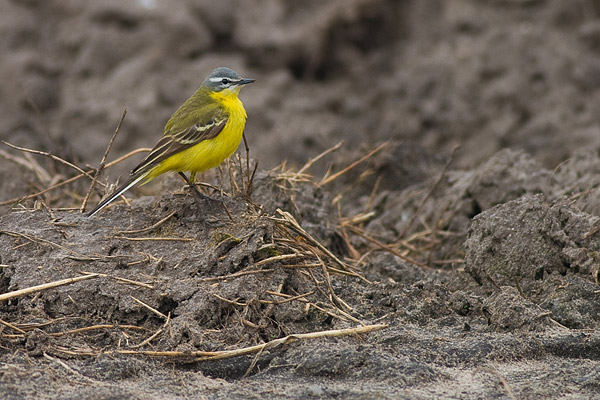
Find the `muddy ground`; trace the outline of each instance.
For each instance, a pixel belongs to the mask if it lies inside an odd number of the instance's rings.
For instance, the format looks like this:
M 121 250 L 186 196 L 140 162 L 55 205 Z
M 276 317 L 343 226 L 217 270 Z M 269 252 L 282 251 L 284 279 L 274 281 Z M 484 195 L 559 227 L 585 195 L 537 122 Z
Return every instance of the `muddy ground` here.
M 8 399 L 321 398 L 593 398 L 600 392 L 600 127 L 600 8 L 595 1 L 530 0 L 448 1 L 341 0 L 332 2 L 184 1 L 174 5 L 152 0 L 95 2 L 0 0 L 0 138 L 13 144 L 48 152 L 87 171 L 97 166 L 124 109 L 128 112 L 107 161 L 155 143 L 167 118 L 212 68 L 224 64 L 258 81 L 241 92 L 249 117 L 246 130 L 252 162 L 246 163 L 244 149 L 220 170 L 203 175 L 204 191 L 220 201 L 201 201 L 189 194 L 175 175 L 161 177 L 90 219 L 78 211 L 91 183 L 85 177 L 35 195 L 81 173 L 60 160 L 3 146 L 0 155 L 0 397 Z M 105 169 L 90 198 L 92 206 L 143 157 L 137 154 Z M 268 343 L 260 350 L 246 354 L 226 353 Z M 310 160 L 343 140 L 343 144 L 312 164 Z M 329 336 L 309 338 L 294 335 L 327 331 Z M 372 332 L 346 332 L 346 328 L 373 327 Z M 249 189 L 247 170 L 259 166 Z M 55 287 L 33 287 L 76 277 Z M 31 287 L 30 293 L 7 293 Z

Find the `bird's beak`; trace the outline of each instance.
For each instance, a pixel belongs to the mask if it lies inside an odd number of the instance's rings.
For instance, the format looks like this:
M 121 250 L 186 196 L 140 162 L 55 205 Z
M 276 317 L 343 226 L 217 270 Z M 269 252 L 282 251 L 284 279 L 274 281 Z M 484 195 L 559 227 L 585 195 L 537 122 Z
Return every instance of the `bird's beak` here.
M 237 84 L 240 86 L 255 82 L 255 79 L 243 79 Z

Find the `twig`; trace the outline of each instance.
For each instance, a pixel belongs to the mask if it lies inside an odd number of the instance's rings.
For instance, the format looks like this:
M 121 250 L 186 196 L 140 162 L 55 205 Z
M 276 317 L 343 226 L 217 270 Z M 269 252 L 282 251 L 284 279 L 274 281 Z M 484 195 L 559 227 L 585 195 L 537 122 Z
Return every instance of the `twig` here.
M 374 202 L 377 191 L 378 190 L 383 177 L 383 175 L 379 175 L 376 180 L 369 196 L 369 198 L 365 207 L 365 214 L 372 214 L 367 212 L 370 210 Z
M 220 300 L 233 305 L 240 306 L 246 306 L 249 304 L 245 303 L 241 303 L 235 300 L 230 300 L 219 295 L 215 293 L 209 293 L 213 296 Z
M 261 351 L 261 350 L 270 349 L 299 340 L 310 340 L 314 339 L 358 335 L 372 332 L 387 328 L 389 326 L 382 323 L 352 328 L 289 335 L 266 343 L 233 350 L 219 351 L 150 351 L 128 350 L 115 350 L 104 352 L 76 351 L 58 348 L 55 350 L 72 355 L 83 355 L 96 356 L 102 354 L 112 354 L 139 355 L 154 357 L 170 357 L 181 358 L 194 357 L 198 361 L 225 359 L 243 356 Z
M 320 257 L 314 252 L 312 252 L 322 266 L 322 269 L 325 280 L 330 296 L 329 295 L 330 302 L 338 308 L 345 308 L 341 311 L 353 311 L 352 307 L 351 307 L 340 298 L 336 295 L 331 283 L 331 279 L 327 267 Z
M 328 177 L 324 177 L 318 184 L 318 186 L 323 186 L 331 182 L 363 162 L 388 145 L 388 142 L 386 141 L 370 152 L 369 153 L 340 171 Z
M 243 168 L 240 154 L 238 153 L 236 153 L 236 157 L 235 157 L 238 163 L 239 170 L 239 174 L 241 186 L 241 191 L 244 192 L 245 192 L 246 188 L 245 187 L 245 183 L 244 179 Z
M 248 377 L 252 371 L 255 367 L 260 357 L 263 352 L 264 348 L 263 348 L 259 350 L 253 358 L 253 359 L 243 376 L 241 378 L 242 380 Z
M 480 370 L 490 373 L 496 376 L 500 381 L 507 393 L 508 397 L 512 400 L 517 400 L 517 398 L 511 388 L 507 380 L 496 370 L 490 367 L 480 367 Z
M 121 117 L 102 158 L 99 166 L 96 170 L 94 176 L 87 193 L 83 201 L 80 210 L 81 214 L 84 212 L 98 177 L 105 167 L 106 159 L 110 150 L 119 131 L 123 121 L 127 113 L 127 109 L 124 109 Z
M 131 295 L 129 296 L 136 302 L 147 309 L 153 313 L 166 320 L 167 320 L 171 319 L 169 318 L 161 312 L 158 310 L 150 306 L 142 301 Z
M 136 230 L 122 231 L 118 231 L 115 233 L 120 234 L 132 234 L 143 233 L 151 231 L 155 229 L 164 223 L 178 212 L 175 209 L 174 211 L 170 213 L 166 216 L 151 226 L 146 228 Z
M 12 324 L 1 319 L 0 320 L 0 324 L 1 324 L 13 330 L 22 334 L 26 334 L 27 333 L 23 330 L 17 327 Z
M 283 217 L 283 220 L 275 219 L 275 221 L 285 221 L 289 226 L 299 234 L 303 236 L 307 241 L 318 248 L 330 258 L 344 270 L 345 270 L 347 275 L 350 275 L 360 279 L 367 283 L 372 283 L 356 272 L 352 271 L 352 267 L 345 263 L 341 260 L 326 247 L 322 245 L 319 241 L 312 237 L 309 233 L 305 231 L 291 214 L 278 208 L 276 212 Z
M 232 195 L 233 196 L 240 192 L 239 188 L 235 179 L 233 175 L 233 169 L 235 168 L 230 165 L 234 162 L 232 162 L 231 159 L 227 159 L 227 167 L 229 176 L 231 193 Z
M 284 264 L 280 266 L 283 268 L 305 268 L 303 269 L 310 268 L 316 268 L 321 267 L 321 264 L 319 263 L 299 263 L 297 264 Z M 345 272 L 347 271 L 342 271 Z
M 194 240 L 193 238 L 189 238 L 183 237 L 184 238 L 172 237 L 144 237 L 138 238 L 122 236 L 114 236 L 115 239 L 122 239 L 132 241 L 176 241 L 189 242 Z
M 322 251 L 336 263 L 340 266 L 345 270 L 349 270 L 352 272 L 350 267 L 342 261 L 324 246 L 303 229 L 291 214 L 287 212 L 280 209 L 275 210 L 281 215 L 291 228 L 304 237 L 304 238 Z
M 600 231 L 600 226 L 594 228 L 588 232 L 583 236 L 583 239 L 586 239 Z
M 272 311 L 275 306 L 276 305 L 272 302 L 268 303 L 266 304 L 268 304 L 266 308 L 262 314 L 257 326 L 258 328 L 262 327 L 266 326 L 265 325 L 264 321 L 268 318 Z M 281 281 L 281 282 L 278 286 L 276 293 L 281 293 L 284 285 L 285 281 Z
M 48 333 L 49 336 L 58 337 L 70 334 L 82 333 L 102 329 L 112 329 L 117 327 L 130 329 L 137 330 L 145 330 L 145 328 L 140 327 L 133 325 L 119 325 L 99 324 L 101 325 L 96 325 L 79 328 L 61 332 Z
M 249 198 L 250 198 L 252 190 L 251 188 L 250 169 L 249 145 L 248 145 L 245 133 L 242 134 L 242 135 L 245 147 L 246 155 L 246 167 L 247 182 L 246 193 Z
M 346 226 L 354 232 L 365 239 L 373 243 L 382 249 L 389 252 L 398 257 L 412 264 L 428 270 L 435 270 L 435 269 L 427 265 L 417 261 L 397 251 L 391 247 L 366 234 L 363 230 L 357 227 L 351 225 Z
M 1 149 L 0 150 L 0 156 L 24 168 L 25 168 L 34 173 L 38 180 L 42 183 L 50 181 L 50 175 L 46 170 L 42 168 L 38 162 L 33 159 L 29 153 L 25 153 L 22 157 L 15 156 Z
M 83 375 L 70 367 L 64 362 L 47 354 L 44 351 L 43 355 L 45 358 L 51 361 L 56 363 L 74 375 L 79 377 L 89 382 L 97 383 L 98 382 L 84 375 Z
M 56 189 L 65 185 L 73 182 L 89 174 L 95 170 L 89 170 L 83 173 L 58 183 L 50 187 L 32 194 L 26 196 L 15 198 L 0 202 L 0 206 L 10 205 L 8 204 L 16 203 L 37 197 L 50 191 Z M 139 153 L 144 152 L 148 152 L 152 150 L 149 148 L 141 148 L 130 152 L 111 162 L 105 165 L 105 169 L 119 163 L 128 158 Z M 0 155 L 4 156 L 3 152 L 0 150 Z
M 47 289 L 54 288 L 59 286 L 71 284 L 83 280 L 95 278 L 99 276 L 98 274 L 91 274 L 93 275 L 88 275 L 65 279 L 31 287 L 10 292 L 2 294 L 0 294 L 0 301 L 8 300 L 14 298 L 18 297 L 32 293 L 42 291 Z
M 30 234 L 11 231 L 0 230 L 0 234 L 5 234 L 10 236 L 23 238 L 28 240 L 31 242 L 43 244 L 66 251 L 68 253 L 72 254 L 71 258 L 83 261 L 92 261 L 100 259 L 100 257 L 93 257 L 83 254 L 64 246 L 58 244 L 48 240 L 41 238 L 35 236 Z
M 280 255 L 267 258 L 257 262 L 253 264 L 248 267 L 249 269 L 258 267 L 262 265 L 268 264 L 273 262 L 280 261 L 297 258 L 300 257 L 305 257 L 304 255 L 300 254 L 282 254 L 284 255 Z
M 164 331 L 170 322 L 170 318 L 171 314 L 170 311 L 168 315 L 167 315 L 165 323 L 152 335 L 140 343 L 136 345 L 132 346 L 132 348 L 139 348 L 149 343 Z
M 343 141 L 340 141 L 340 142 L 321 153 L 315 157 L 310 159 L 306 163 L 296 174 L 299 175 L 303 174 L 306 171 L 315 163 L 330 153 L 336 151 L 343 145 Z
M 9 143 L 3 140 L 1 141 L 8 146 L 17 150 L 29 153 L 46 156 L 67 166 L 74 169 L 79 172 L 87 176 L 92 179 L 91 173 L 85 171 L 79 167 L 63 159 L 48 152 L 41 151 L 17 146 Z
M 102 273 L 94 273 L 85 271 L 81 271 L 82 274 L 87 275 L 97 275 L 101 277 L 104 277 L 113 279 L 117 281 L 146 288 L 151 289 L 155 288 L 154 287 L 154 286 L 141 282 L 135 281 L 129 279 Z
M 269 295 L 287 297 L 283 300 L 278 301 L 260 300 L 258 301 L 261 303 L 278 305 L 297 300 L 303 299 L 308 296 L 312 295 L 316 292 L 314 291 L 308 292 L 300 295 L 294 296 L 292 296 L 281 293 L 269 291 L 265 291 L 265 293 Z
M 430 197 L 435 189 L 438 187 L 454 159 L 455 152 L 462 146 L 456 144 L 452 149 L 449 159 L 446 163 L 438 179 L 430 189 L 426 195 L 422 200 L 417 210 L 414 214 L 409 222 L 398 237 L 403 238 L 414 222 L 419 215 L 425 203 Z
M 214 277 L 210 277 L 204 278 L 199 279 L 199 282 L 208 282 L 226 280 L 252 274 L 265 273 L 272 272 L 275 270 L 271 269 L 266 269 L 262 270 L 258 270 L 242 271 L 228 275 Z

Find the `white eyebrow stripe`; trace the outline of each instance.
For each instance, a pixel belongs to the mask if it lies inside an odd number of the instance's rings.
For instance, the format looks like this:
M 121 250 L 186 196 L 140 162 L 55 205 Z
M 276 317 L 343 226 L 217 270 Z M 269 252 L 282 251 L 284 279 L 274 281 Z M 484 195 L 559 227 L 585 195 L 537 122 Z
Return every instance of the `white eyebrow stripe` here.
M 238 82 L 242 79 L 236 79 L 228 77 L 212 77 L 214 78 L 209 78 L 209 81 L 214 82 L 220 82 L 224 79 L 228 79 L 229 80 L 233 83 L 236 82 Z

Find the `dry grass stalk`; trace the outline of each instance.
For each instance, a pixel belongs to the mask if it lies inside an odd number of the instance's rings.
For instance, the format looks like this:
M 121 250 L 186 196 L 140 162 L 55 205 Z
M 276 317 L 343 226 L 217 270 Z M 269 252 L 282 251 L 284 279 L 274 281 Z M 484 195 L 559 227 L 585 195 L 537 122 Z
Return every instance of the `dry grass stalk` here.
M 335 145 L 329 148 L 315 157 L 308 160 L 302 168 L 295 174 L 299 175 L 303 174 L 318 161 L 327 155 L 331 153 L 340 149 L 343 144 L 342 140 Z
M 0 324 L 5 326 L 19 333 L 23 334 L 27 333 L 25 331 L 17 327 L 12 324 L 1 319 L 0 320 Z
M 44 352 L 43 354 L 44 358 L 56 363 L 73 375 L 77 376 L 82 379 L 90 383 L 97 383 L 97 381 L 83 375 L 77 371 L 68 366 L 65 362 L 56 358 L 52 357 Z
M 87 204 L 99 175 L 105 167 L 107 157 L 113 144 L 116 137 L 119 131 L 123 121 L 127 113 L 126 109 L 125 109 L 111 138 L 106 149 L 99 166 L 96 170 L 94 176 L 87 193 L 82 203 L 80 210 L 82 214 L 85 210 Z
M 79 167 L 63 159 L 48 152 L 41 151 L 17 146 L 4 141 L 1 142 L 12 148 L 20 151 L 29 153 L 33 154 L 42 155 L 48 157 L 53 160 L 63 164 L 87 176 L 92 179 L 91 173 L 85 171 Z
M 42 183 L 46 183 L 50 181 L 50 176 L 47 171 L 42 168 L 34 159 L 33 160 L 27 152 L 24 156 L 25 158 L 12 155 L 5 151 L 0 149 L 0 157 L 2 157 L 34 173 L 37 179 Z
M 142 237 L 138 238 L 122 236 L 114 236 L 115 239 L 120 239 L 132 241 L 173 241 L 190 242 L 196 240 L 192 238 L 166 237 Z
M 485 367 L 484 366 L 477 368 L 482 371 L 490 373 L 497 377 L 500 381 L 503 387 L 506 391 L 508 397 L 512 400 L 517 400 L 517 397 L 516 397 L 507 380 L 495 369 L 490 367 Z
M 406 235 L 407 231 L 410 229 L 417 217 L 419 217 L 421 211 L 425 203 L 430 197 L 434 191 L 439 185 L 442 181 L 454 159 L 455 152 L 462 146 L 456 145 L 452 148 L 450 156 L 444 167 L 441 172 L 439 177 L 434 184 L 427 193 L 422 200 L 419 206 L 413 216 L 409 222 L 404 228 L 399 237 L 402 238 Z
M 3 301 L 22 296 L 29 294 L 38 292 L 52 288 L 70 284 L 84 280 L 96 278 L 100 275 L 96 274 L 86 275 L 73 278 L 64 279 L 40 285 L 33 286 L 28 288 L 18 290 L 2 294 L 0 294 L 0 301 Z
M 233 305 L 245 307 L 250 303 L 241 303 L 236 300 L 231 300 L 223 297 L 215 293 L 211 293 L 209 294 L 220 300 Z
M 295 296 L 291 296 L 283 293 L 269 291 L 265 291 L 265 294 L 267 294 L 275 296 L 281 296 L 286 298 L 284 300 L 276 301 L 263 300 L 259 300 L 259 302 L 266 304 L 271 304 L 278 305 L 293 301 L 302 299 L 315 293 L 315 291 L 313 291 L 299 295 Z
M 169 313 L 166 318 L 166 320 L 164 324 L 152 335 L 140 343 L 136 345 L 132 346 L 132 348 L 139 348 L 144 346 L 149 343 L 161 334 L 169 325 L 171 320 L 170 316 L 172 315 Z
M 141 229 L 124 231 L 118 231 L 115 233 L 123 235 L 132 234 L 144 233 L 152 231 L 157 228 L 163 224 L 172 217 L 178 212 L 178 210 L 174 210 L 166 216 L 154 224 L 149 227 Z
M 60 249 L 70 254 L 69 258 L 70 258 L 82 261 L 91 261 L 98 260 L 102 257 L 93 257 L 83 254 L 71 249 L 48 240 L 29 234 L 25 233 L 21 233 L 12 231 L 0 230 L 0 234 L 5 234 L 11 236 L 25 239 L 29 241 L 29 242 L 41 244 Z
M 99 351 L 77 351 L 56 347 L 55 350 L 70 355 L 78 355 L 97 356 L 101 354 L 113 354 L 136 355 L 155 357 L 182 358 L 193 358 L 197 361 L 204 361 L 233 358 L 256 353 L 260 351 L 272 349 L 292 342 L 298 340 L 313 340 L 313 339 L 360 335 L 385 329 L 389 325 L 381 324 L 375 324 L 352 328 L 288 335 L 282 338 L 276 339 L 269 342 L 233 350 L 217 351 L 151 351 L 129 350 L 111 350 L 103 352 Z
M 58 337 L 66 335 L 82 333 L 88 332 L 96 330 L 107 329 L 112 329 L 116 328 L 136 330 L 144 330 L 146 329 L 133 325 L 120 325 L 103 324 L 96 325 L 74 329 L 61 332 L 49 333 L 47 334 L 50 336 Z
M 144 302 L 131 295 L 130 296 L 134 301 L 150 311 L 163 319 L 167 320 L 171 319 L 156 309 L 150 306 Z
M 354 162 L 340 171 L 330 176 L 326 175 L 319 183 L 318 186 L 323 186 L 333 181 L 349 171 L 366 160 L 371 157 L 378 152 L 389 145 L 389 142 L 386 141 L 370 152 L 366 155 L 362 157 L 358 160 Z
M 260 270 L 256 270 L 240 271 L 236 273 L 221 276 L 213 277 L 202 278 L 197 281 L 201 282 L 205 282 L 222 281 L 232 279 L 243 276 L 247 275 L 273 272 L 273 269 L 264 269 Z
M 287 212 L 277 208 L 276 212 L 283 217 L 280 219 L 274 219 L 278 222 L 282 222 L 287 226 L 291 228 L 324 253 L 337 264 L 343 269 L 348 271 L 353 272 L 351 267 L 342 261 L 318 241 L 312 237 L 309 233 L 305 231 L 291 214 Z
M 15 198 L 0 202 L 0 206 L 4 206 L 17 203 L 34 198 L 61 187 L 67 184 L 77 181 L 77 180 L 94 172 L 94 170 L 90 170 L 53 185 L 45 189 L 26 196 Z M 150 148 L 140 148 L 126 154 L 115 160 L 111 162 L 106 164 L 105 168 L 110 167 L 119 163 L 126 159 L 139 153 L 152 151 Z M 9 155 L 1 150 L 0 151 L 0 156 Z
M 348 228 L 358 235 L 381 248 L 381 249 L 391 253 L 396 256 L 412 264 L 428 270 L 432 270 L 435 269 L 425 264 L 415 260 L 411 258 L 389 246 L 368 235 L 360 228 L 349 225 L 348 224 Z
M 97 275 L 101 277 L 104 277 L 116 280 L 118 282 L 138 286 L 149 289 L 153 289 L 155 287 L 151 285 L 146 283 L 136 281 L 112 275 L 100 273 L 94 273 L 85 271 L 81 271 L 82 274 L 89 275 Z

